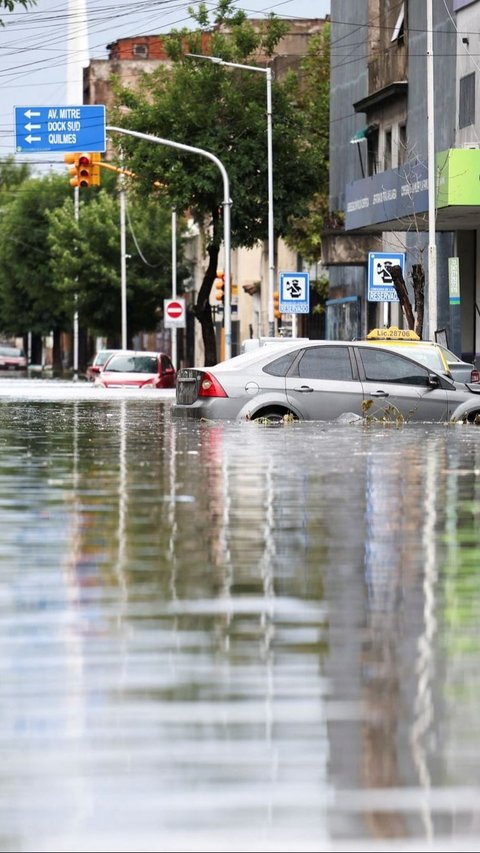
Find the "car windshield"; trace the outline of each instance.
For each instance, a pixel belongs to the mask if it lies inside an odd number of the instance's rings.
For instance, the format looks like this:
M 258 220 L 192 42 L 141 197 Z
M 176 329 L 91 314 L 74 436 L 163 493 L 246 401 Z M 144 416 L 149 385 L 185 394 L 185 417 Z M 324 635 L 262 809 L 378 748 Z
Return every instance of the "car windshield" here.
M 101 351 L 96 355 L 94 365 L 99 366 L 104 365 L 106 362 L 110 357 L 112 355 L 113 351 Z
M 107 366 L 109 372 L 147 373 L 156 373 L 157 367 L 157 360 L 155 356 L 135 355 L 116 356 L 111 359 Z
M 457 363 L 462 362 L 462 359 L 461 359 L 454 353 L 441 345 L 439 345 L 442 352 L 448 363 Z
M 444 373 L 447 371 L 441 355 L 440 348 L 435 345 L 430 346 L 414 345 L 401 343 L 392 346 L 391 342 L 372 341 L 375 345 L 382 346 L 393 349 L 402 353 L 406 356 L 415 360 L 428 368 L 437 372 Z
M 16 358 L 23 357 L 23 351 L 17 348 L 13 347 L 6 346 L 2 346 L 0 349 L 0 355 L 10 357 L 14 357 Z

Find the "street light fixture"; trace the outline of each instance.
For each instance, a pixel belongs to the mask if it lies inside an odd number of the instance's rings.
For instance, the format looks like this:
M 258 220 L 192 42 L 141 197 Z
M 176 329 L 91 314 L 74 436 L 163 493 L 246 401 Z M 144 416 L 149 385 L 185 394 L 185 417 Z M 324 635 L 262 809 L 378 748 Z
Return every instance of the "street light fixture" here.
M 268 187 L 268 264 L 269 268 L 268 289 L 268 322 L 269 336 L 274 337 L 274 292 L 275 288 L 274 235 L 273 196 L 273 155 L 272 132 L 272 76 L 270 67 L 265 68 L 226 61 L 218 57 L 201 54 L 186 53 L 185 56 L 209 61 L 215 64 L 264 73 L 266 77 L 267 89 L 267 125 Z

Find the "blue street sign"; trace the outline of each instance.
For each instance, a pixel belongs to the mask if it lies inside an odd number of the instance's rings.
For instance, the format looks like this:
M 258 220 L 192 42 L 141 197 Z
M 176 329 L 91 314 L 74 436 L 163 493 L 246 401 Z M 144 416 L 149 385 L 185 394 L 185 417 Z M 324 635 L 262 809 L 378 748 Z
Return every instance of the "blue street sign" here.
M 387 302 L 391 301 L 395 303 L 399 301 L 390 271 L 391 267 L 397 265 L 401 267 L 402 274 L 404 277 L 405 259 L 405 253 L 370 252 L 368 256 L 368 301 Z
M 17 152 L 72 151 L 104 152 L 106 148 L 105 105 L 81 105 L 79 106 L 37 106 L 15 107 L 15 131 L 16 137 L 15 146 Z
M 309 273 L 305 272 L 286 272 L 280 274 L 279 303 L 279 309 L 281 313 L 289 314 L 304 313 L 309 313 L 310 301 Z

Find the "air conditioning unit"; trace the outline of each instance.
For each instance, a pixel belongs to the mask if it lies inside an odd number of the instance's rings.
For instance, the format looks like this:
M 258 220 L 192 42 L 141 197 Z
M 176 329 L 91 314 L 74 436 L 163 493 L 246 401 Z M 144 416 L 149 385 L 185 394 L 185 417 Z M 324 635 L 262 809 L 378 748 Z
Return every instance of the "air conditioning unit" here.
M 465 149 L 476 149 L 476 150 L 480 148 L 480 143 L 478 142 L 469 142 L 467 143 L 463 143 L 462 148 Z

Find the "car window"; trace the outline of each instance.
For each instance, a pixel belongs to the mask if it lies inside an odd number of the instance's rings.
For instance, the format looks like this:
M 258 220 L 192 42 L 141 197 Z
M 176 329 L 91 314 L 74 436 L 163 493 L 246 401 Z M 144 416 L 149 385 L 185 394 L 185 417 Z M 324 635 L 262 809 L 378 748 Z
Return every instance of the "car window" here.
M 421 365 L 386 350 L 376 350 L 365 347 L 361 349 L 360 354 L 364 367 L 366 379 L 370 381 L 418 385 L 424 386 L 428 385 L 428 371 Z
M 112 351 L 100 351 L 95 358 L 94 362 L 95 366 L 100 366 L 104 364 L 112 354 Z
M 330 380 L 343 380 L 347 381 L 353 379 L 352 368 L 348 347 L 341 347 L 320 346 L 305 349 L 295 370 L 295 374 L 302 378 Z
M 293 351 L 274 360 L 267 365 L 263 367 L 263 371 L 271 375 L 278 376 L 286 376 L 296 356 L 298 351 Z

